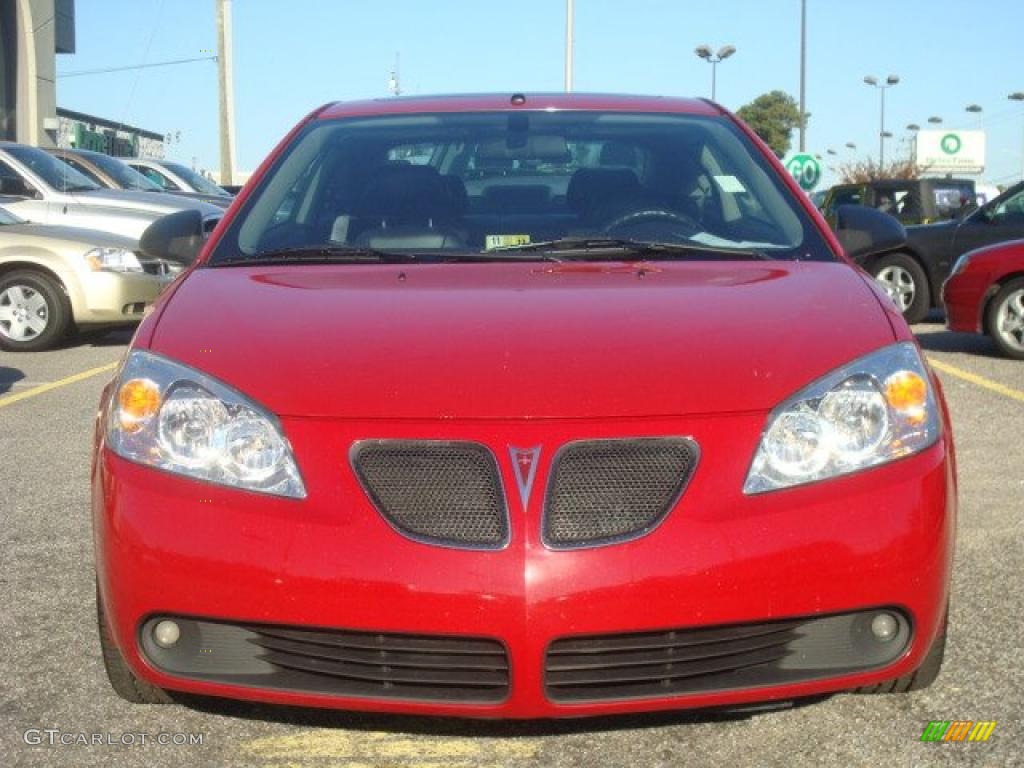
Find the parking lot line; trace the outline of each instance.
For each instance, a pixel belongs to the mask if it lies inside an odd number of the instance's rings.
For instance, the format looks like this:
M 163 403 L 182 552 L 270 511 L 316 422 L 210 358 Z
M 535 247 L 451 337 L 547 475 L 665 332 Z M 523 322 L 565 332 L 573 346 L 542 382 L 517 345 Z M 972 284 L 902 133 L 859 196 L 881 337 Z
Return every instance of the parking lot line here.
M 1018 390 L 944 362 L 929 357 L 929 362 L 935 369 L 1015 400 L 1024 402 L 1024 391 Z
M 89 369 L 72 375 L 62 379 L 37 386 L 23 392 L 0 397 L 0 409 L 15 403 L 47 392 L 115 369 L 119 363 L 115 362 L 109 364 Z

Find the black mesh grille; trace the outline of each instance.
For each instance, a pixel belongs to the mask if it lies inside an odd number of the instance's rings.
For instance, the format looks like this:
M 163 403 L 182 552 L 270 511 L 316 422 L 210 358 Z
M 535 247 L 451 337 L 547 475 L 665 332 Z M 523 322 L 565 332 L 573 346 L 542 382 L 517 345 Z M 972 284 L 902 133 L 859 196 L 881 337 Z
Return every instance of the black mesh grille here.
M 546 695 L 555 702 L 573 702 L 662 697 L 684 694 L 757 687 L 812 680 L 883 667 L 898 658 L 910 643 L 911 629 L 906 617 L 895 608 L 753 624 L 681 629 L 655 632 L 566 638 L 555 641 L 549 647 L 545 662 Z M 880 641 L 872 634 L 871 621 L 881 611 L 896 619 L 899 632 L 887 641 Z
M 316 628 L 229 623 L 179 617 L 154 616 L 141 629 L 142 646 L 148 659 L 161 671 L 180 677 L 268 689 L 354 697 L 473 703 L 496 703 L 506 699 L 509 691 L 509 661 L 504 645 L 495 639 L 474 637 L 385 633 Z M 180 640 L 170 648 L 160 647 L 153 639 L 153 626 L 170 617 L 180 628 Z
M 653 528 L 669 511 L 685 487 L 696 465 L 697 449 L 693 441 L 682 438 L 642 438 L 584 441 L 569 444 L 560 451 L 555 460 L 545 505 L 544 540 L 549 547 L 562 548 L 594 545 L 637 536 Z
M 354 447 L 352 460 L 355 471 L 369 496 L 381 514 L 399 531 L 415 539 L 452 546 L 499 548 L 508 540 L 508 518 L 497 463 L 492 453 L 483 445 L 467 442 L 416 441 L 382 440 L 361 442 Z

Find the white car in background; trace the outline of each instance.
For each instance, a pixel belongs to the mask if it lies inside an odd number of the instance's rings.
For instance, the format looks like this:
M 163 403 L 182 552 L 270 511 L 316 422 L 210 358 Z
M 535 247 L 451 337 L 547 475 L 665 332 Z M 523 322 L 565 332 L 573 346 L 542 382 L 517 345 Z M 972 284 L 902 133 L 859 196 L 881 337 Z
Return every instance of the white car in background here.
M 79 329 L 137 323 L 165 286 L 173 280 L 174 272 L 165 262 L 139 257 L 135 252 L 136 242 L 130 238 L 88 230 L 28 223 L 0 207 L 0 349 L 8 351 L 34 351 L 51 348 Z
M 75 227 L 111 233 L 138 240 L 149 225 L 163 216 L 189 209 L 200 211 L 204 222 L 204 231 L 211 231 L 224 212 L 222 208 L 197 200 L 154 192 L 104 189 L 81 173 L 59 159 L 39 148 L 10 142 L 0 142 L 0 204 L 20 218 L 37 223 Z
M 168 192 L 185 192 L 221 196 L 230 201 L 233 196 L 211 180 L 182 164 L 171 161 L 140 158 L 123 159 L 128 165 Z

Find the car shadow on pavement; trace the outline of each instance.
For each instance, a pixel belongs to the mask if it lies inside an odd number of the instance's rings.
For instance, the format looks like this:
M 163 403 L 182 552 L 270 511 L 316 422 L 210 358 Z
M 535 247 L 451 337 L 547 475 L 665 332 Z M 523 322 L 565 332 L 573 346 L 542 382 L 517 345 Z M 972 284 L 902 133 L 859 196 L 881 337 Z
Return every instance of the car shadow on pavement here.
M 918 341 L 924 350 L 936 352 L 961 353 L 989 357 L 1000 357 L 996 346 L 988 336 L 979 334 L 961 333 L 949 331 L 939 326 L 915 326 L 913 330 Z
M 25 374 L 18 369 L 0 365 L 0 395 L 2 395 L 10 390 L 15 383 L 25 378 Z
M 171 693 L 175 702 L 201 712 L 250 720 L 301 726 L 399 734 L 448 737 L 489 737 L 496 738 L 557 736 L 568 734 L 604 732 L 751 720 L 758 715 L 815 705 L 831 697 L 827 695 L 810 696 L 799 699 L 742 707 L 656 712 L 564 719 L 522 720 L 494 720 L 412 715 L 369 713 L 257 703 L 188 694 Z

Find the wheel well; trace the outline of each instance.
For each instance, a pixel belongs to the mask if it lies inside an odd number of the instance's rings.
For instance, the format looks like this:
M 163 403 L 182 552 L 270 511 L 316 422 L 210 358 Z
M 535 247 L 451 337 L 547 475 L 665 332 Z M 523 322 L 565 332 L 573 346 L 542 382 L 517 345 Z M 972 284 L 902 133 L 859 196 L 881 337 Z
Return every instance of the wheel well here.
M 22 270 L 27 271 L 35 271 L 44 274 L 53 279 L 67 298 L 70 298 L 67 288 L 62 280 L 57 273 L 47 267 L 35 262 L 13 261 L 0 264 L 0 278 L 10 272 Z
M 903 246 L 895 250 L 885 252 L 871 257 L 864 262 L 864 269 L 872 274 L 876 263 L 887 256 L 902 255 L 911 259 L 920 267 L 926 278 L 929 291 L 929 307 L 938 307 L 941 300 L 941 281 L 938 285 L 925 261 L 920 254 L 911 248 Z
M 1004 284 L 1017 278 L 1024 278 L 1024 271 L 1020 271 L 1004 275 L 987 289 L 981 308 L 981 322 L 982 328 L 986 335 L 991 335 L 988 317 L 991 303 Z

